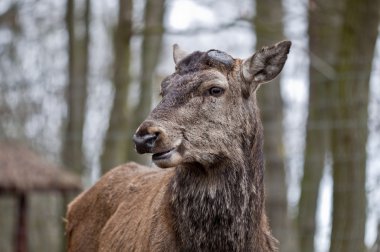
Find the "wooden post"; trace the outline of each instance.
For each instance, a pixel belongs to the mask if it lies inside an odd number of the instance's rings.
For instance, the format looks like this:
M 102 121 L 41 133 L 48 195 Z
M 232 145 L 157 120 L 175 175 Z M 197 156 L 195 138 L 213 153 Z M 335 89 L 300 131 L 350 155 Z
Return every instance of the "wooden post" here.
M 25 192 L 18 195 L 18 208 L 16 225 L 17 225 L 15 229 L 16 230 L 15 234 L 14 247 L 16 252 L 26 252 L 27 250 L 27 200 Z

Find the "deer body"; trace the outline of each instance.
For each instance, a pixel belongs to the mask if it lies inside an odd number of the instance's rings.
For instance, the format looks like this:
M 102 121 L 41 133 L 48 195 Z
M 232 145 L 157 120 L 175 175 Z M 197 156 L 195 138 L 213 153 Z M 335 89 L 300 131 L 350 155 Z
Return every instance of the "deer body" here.
M 289 51 L 290 42 L 283 42 L 270 47 L 264 48 L 246 60 L 234 59 L 221 51 L 195 52 L 188 55 L 175 46 L 174 57 L 176 64 L 176 72 L 164 80 L 161 85 L 162 100 L 138 129 L 134 137 L 138 153 L 153 153 L 152 159 L 157 166 L 167 169 L 150 168 L 131 163 L 115 168 L 105 175 L 91 188 L 76 198 L 69 206 L 67 218 L 68 251 L 256 251 L 275 251 L 275 239 L 271 236 L 264 210 L 264 194 L 263 175 L 264 169 L 263 146 L 263 133 L 256 101 L 255 93 L 259 85 L 272 79 L 281 71 Z

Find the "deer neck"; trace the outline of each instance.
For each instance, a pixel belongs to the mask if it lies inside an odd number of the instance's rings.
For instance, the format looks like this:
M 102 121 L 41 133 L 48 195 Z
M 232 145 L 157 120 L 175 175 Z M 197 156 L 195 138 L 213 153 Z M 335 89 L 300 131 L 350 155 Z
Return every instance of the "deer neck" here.
M 170 206 L 174 219 L 174 229 L 183 251 L 237 251 L 256 250 L 253 244 L 263 232 L 260 229 L 263 205 L 263 164 L 262 141 L 261 137 L 254 137 L 252 141 L 248 141 L 242 144 L 244 156 L 231 160 L 224 160 L 206 169 L 196 164 L 180 166 L 176 168 L 176 173 L 171 182 L 169 188 L 171 197 Z

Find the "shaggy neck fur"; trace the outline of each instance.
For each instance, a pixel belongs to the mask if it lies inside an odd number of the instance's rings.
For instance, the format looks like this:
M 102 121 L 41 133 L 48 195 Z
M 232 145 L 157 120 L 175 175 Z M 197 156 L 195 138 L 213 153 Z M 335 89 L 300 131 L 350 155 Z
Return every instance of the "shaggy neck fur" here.
M 243 156 L 232 159 L 225 158 L 211 167 L 205 168 L 198 164 L 187 165 L 177 167 L 176 175 L 171 182 L 169 191 L 171 196 L 170 205 L 174 220 L 174 227 L 179 243 L 180 251 L 262 251 L 260 243 L 265 239 L 265 230 L 261 230 L 261 223 L 263 211 L 263 167 L 262 134 L 261 124 L 256 122 L 248 135 L 242 136 L 241 143 Z

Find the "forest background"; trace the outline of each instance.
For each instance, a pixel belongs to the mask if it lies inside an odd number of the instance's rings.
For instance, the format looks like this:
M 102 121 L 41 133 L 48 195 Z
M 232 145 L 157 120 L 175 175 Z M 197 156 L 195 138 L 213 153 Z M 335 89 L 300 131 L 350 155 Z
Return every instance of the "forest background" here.
M 159 85 L 161 80 L 173 71 L 172 46 L 176 42 L 186 51 L 218 49 L 240 58 L 248 57 L 257 49 L 289 38 L 293 43 L 288 61 L 280 77 L 275 81 L 262 87 L 258 94 L 265 132 L 266 184 L 266 207 L 274 234 L 280 242 L 280 251 L 349 251 L 380 251 L 380 37 L 379 30 L 380 0 L 243 0 L 239 1 L 225 0 L 114 0 L 102 1 L 80 0 L 1 0 L 0 5 L 0 141 L 22 143 L 41 154 L 46 159 L 81 177 L 85 188 L 94 183 L 98 177 L 116 165 L 132 160 L 150 165 L 150 157 L 136 155 L 132 141 L 133 132 L 159 100 Z M 28 251 L 64 251 L 63 214 L 67 200 L 56 193 L 29 193 L 28 198 Z M 14 196 L 0 193 L 0 252 L 12 251 L 16 204 Z

